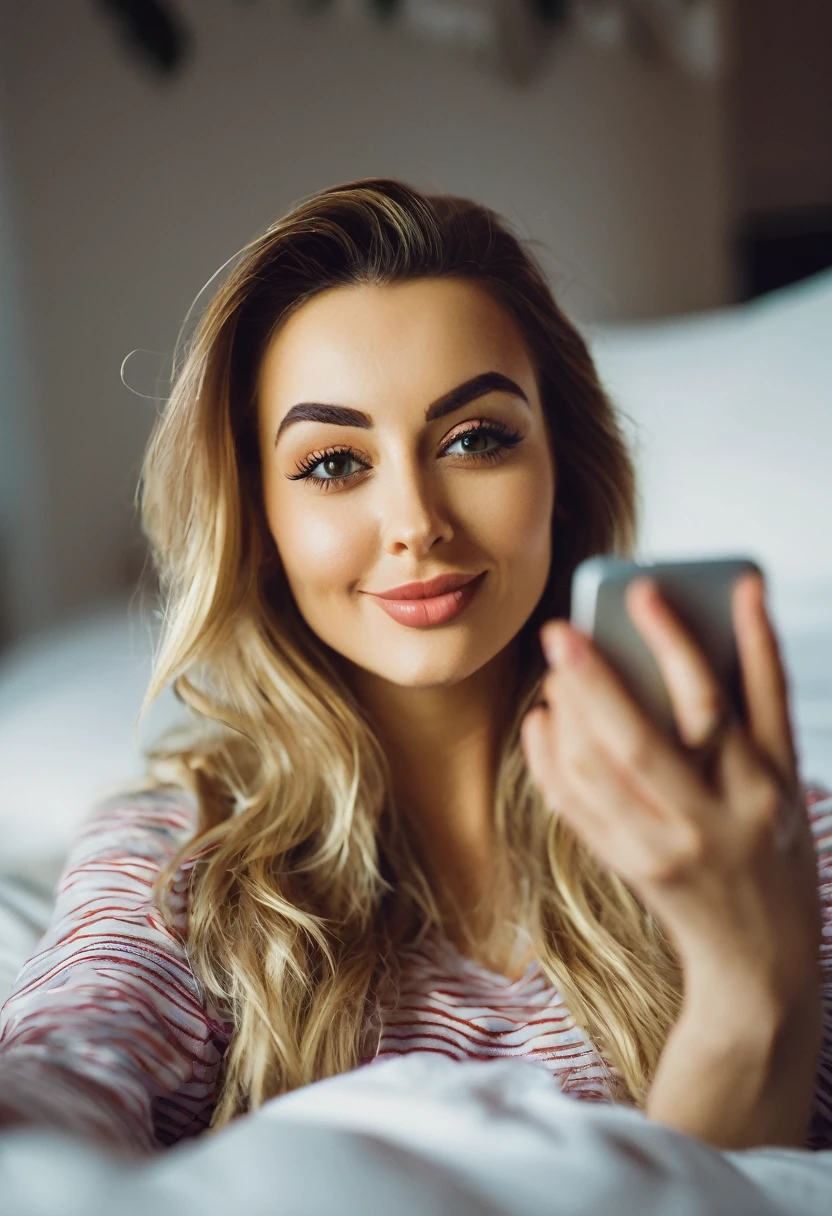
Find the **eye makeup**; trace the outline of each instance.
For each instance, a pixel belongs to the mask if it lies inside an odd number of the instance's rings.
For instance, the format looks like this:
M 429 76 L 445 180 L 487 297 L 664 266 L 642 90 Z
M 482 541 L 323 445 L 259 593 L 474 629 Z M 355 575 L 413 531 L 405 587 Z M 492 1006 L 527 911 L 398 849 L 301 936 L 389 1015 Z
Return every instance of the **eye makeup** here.
M 453 436 L 441 451 L 442 456 L 455 444 L 470 437 L 482 435 L 496 439 L 499 446 L 486 451 L 463 453 L 466 460 L 486 461 L 492 463 L 502 459 L 524 438 L 520 433 L 502 422 L 481 420 Z M 332 477 L 315 476 L 312 471 L 328 461 L 342 457 L 362 463 L 357 453 L 347 445 L 336 445 L 332 447 L 312 452 L 302 461 L 297 464 L 295 473 L 286 475 L 289 480 L 306 480 L 325 492 L 336 485 L 340 487 L 353 483 L 366 469 L 366 464 L 356 472 Z

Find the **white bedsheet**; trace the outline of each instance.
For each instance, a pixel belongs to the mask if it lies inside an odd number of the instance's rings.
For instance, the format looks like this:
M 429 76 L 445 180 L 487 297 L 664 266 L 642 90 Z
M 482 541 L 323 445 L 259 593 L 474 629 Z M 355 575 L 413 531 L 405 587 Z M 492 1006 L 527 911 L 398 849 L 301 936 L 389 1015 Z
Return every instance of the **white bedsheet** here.
M 0 1212 L 8 1216 L 152 1216 L 175 1211 L 178 1216 L 228 1216 L 229 1212 L 281 1216 L 373 1216 L 378 1213 L 462 1216 L 599 1216 L 826 1216 L 832 1211 L 832 1150 L 759 1149 L 724 1153 L 651 1121 L 632 1109 L 567 1098 L 543 1071 L 524 1060 L 452 1062 L 433 1055 L 415 1054 L 383 1061 L 278 1098 L 218 1134 L 167 1151 L 151 1163 L 134 1164 L 57 1134 L 19 1129 L 0 1134 Z

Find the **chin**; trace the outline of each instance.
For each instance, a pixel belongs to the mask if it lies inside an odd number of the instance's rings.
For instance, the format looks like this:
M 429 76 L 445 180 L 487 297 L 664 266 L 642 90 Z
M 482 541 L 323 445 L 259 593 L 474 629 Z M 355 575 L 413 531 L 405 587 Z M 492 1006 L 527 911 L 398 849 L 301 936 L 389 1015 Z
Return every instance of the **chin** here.
M 424 688 L 449 687 L 467 679 L 484 666 L 492 656 L 488 652 L 485 657 L 480 646 L 476 654 L 468 653 L 464 654 L 414 653 L 411 662 L 403 661 L 405 657 L 401 652 L 392 658 L 389 664 L 380 663 L 377 652 L 372 661 L 362 665 L 382 678 L 403 687 Z

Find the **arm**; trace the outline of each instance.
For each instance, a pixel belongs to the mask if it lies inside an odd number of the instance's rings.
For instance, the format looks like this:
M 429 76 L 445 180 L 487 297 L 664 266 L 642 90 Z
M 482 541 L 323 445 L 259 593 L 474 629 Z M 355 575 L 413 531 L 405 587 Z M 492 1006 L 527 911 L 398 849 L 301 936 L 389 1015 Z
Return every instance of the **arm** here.
M 57 888 L 53 918 L 36 954 L 26 963 L 0 1013 L 0 1123 L 39 1123 L 147 1153 L 205 1128 L 216 1100 L 217 1078 L 229 1031 L 206 1001 L 180 938 L 166 926 L 150 897 L 151 885 L 162 867 L 195 828 L 196 808 L 192 796 L 180 790 L 167 789 L 115 795 L 101 803 L 76 839 Z M 184 929 L 187 877 L 177 877 L 178 916 Z
M 726 986 L 725 982 L 699 985 L 693 976 L 681 1016 L 668 1039 L 646 1104 L 647 1115 L 721 1148 L 735 1149 L 771 1144 L 818 1149 L 832 1147 L 832 794 L 810 787 L 806 799 L 818 860 L 819 885 L 824 921 L 824 934 L 820 953 L 819 984 L 789 1009 L 773 993 Z

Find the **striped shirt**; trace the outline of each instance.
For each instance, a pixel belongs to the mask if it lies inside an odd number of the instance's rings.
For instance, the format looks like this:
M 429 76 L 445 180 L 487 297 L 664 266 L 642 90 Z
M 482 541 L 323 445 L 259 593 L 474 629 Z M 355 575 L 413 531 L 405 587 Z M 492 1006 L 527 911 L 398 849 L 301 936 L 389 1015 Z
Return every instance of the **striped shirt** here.
M 0 1102 L 34 1121 L 93 1138 L 101 1137 L 140 1154 L 151 1153 L 202 1131 L 209 1125 L 221 1082 L 220 1068 L 234 1028 L 210 1002 L 185 950 L 189 861 L 178 870 L 173 889 L 174 932 L 166 925 L 151 897 L 151 885 L 162 867 L 195 831 L 198 808 L 190 792 L 169 788 L 114 795 L 100 802 L 76 837 L 58 883 L 52 920 L 33 957 L 24 965 L 0 1014 Z M 434 937 L 405 954 L 395 1002 L 385 1009 L 373 1053 L 362 1058 L 362 1067 L 393 1055 L 417 1051 L 439 1053 L 455 1060 L 523 1057 L 544 1067 L 562 1090 L 588 1100 L 613 1101 L 612 1076 L 535 960 L 516 981 L 463 957 L 447 939 Z M 824 924 L 822 946 L 824 1033 L 807 1148 L 832 1147 L 832 793 L 807 785 L 803 790 L 815 840 Z
M 386 1010 L 375 1057 L 362 1060 L 362 1064 L 414 1051 L 440 1054 L 455 1060 L 521 1057 L 539 1064 L 556 1077 L 560 1088 L 579 1097 L 613 1102 L 613 1074 L 575 1024 L 556 988 L 551 986 L 537 961 L 531 963 L 523 976 L 514 981 L 461 955 L 449 941 L 434 936 L 422 947 L 404 952 L 398 1000 Z

